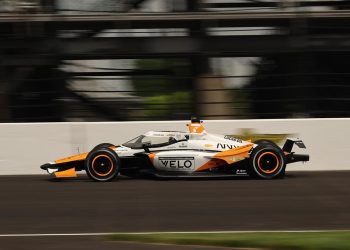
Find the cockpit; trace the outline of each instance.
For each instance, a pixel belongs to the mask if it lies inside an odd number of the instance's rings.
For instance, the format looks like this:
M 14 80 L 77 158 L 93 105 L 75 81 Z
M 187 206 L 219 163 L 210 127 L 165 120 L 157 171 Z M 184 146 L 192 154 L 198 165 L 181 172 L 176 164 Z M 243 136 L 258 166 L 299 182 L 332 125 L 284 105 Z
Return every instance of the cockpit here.
M 122 145 L 133 149 L 139 149 L 147 147 L 148 148 L 162 147 L 177 143 L 178 142 L 183 141 L 187 141 L 189 136 L 182 132 L 153 132 L 153 131 L 147 133 L 143 135 L 141 135 L 125 143 Z

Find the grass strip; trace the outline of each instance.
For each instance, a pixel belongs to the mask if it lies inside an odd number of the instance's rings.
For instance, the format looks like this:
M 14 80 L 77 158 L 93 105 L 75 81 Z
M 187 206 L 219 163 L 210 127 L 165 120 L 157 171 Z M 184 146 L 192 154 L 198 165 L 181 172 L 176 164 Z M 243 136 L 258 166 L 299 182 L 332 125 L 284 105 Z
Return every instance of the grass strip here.
M 138 242 L 145 243 L 159 243 L 183 245 L 195 245 L 216 246 L 231 247 L 256 248 L 274 250 L 350 250 L 350 231 L 330 231 L 328 232 L 270 232 L 248 233 L 169 233 L 135 234 L 129 234 L 117 233 L 108 237 L 109 240 Z

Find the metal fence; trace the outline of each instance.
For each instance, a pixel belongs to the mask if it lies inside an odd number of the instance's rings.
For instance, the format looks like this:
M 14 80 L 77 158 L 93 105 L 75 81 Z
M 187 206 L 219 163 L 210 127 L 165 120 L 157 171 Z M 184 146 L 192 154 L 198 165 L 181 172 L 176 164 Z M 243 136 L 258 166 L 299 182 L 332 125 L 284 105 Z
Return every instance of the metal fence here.
M 180 75 L 167 69 L 159 70 L 144 69 L 116 70 L 112 69 L 100 71 L 71 72 L 55 69 L 39 71 L 34 75 L 22 80 L 26 83 L 19 89 L 3 93 L 9 104 L 1 107 L 11 114 L 10 121 L 102 121 L 125 120 L 167 120 L 186 119 L 195 113 L 206 119 L 238 119 L 261 118 L 291 118 L 314 117 L 350 117 L 350 86 L 348 82 L 350 75 L 347 71 L 346 63 L 335 57 L 332 66 L 326 58 L 318 60 L 324 68 L 333 66 L 339 72 L 329 71 L 319 72 L 312 71 L 321 67 L 320 65 L 312 69 L 305 68 L 304 72 L 286 72 L 279 68 L 283 62 L 269 61 L 269 66 L 262 62 L 256 66 L 255 74 L 249 75 L 231 75 L 215 74 L 199 76 Z
M 349 1 L 288 1 L 289 5 L 280 1 L 259 2 L 255 1 L 181 1 L 174 1 L 162 8 L 172 13 L 138 13 L 149 9 L 139 7 L 150 1 L 112 1 L 114 8 L 110 9 L 66 8 L 60 1 L 47 0 L 43 1 L 1 1 L 0 30 L 0 122 L 148 120 L 167 120 L 186 119 L 194 113 L 205 119 L 296 118 L 301 117 L 350 117 L 350 93 L 348 81 L 350 76 L 347 65 L 350 58 L 350 12 L 346 10 L 349 5 Z M 24 2 L 36 6 L 34 11 L 19 11 Z M 8 8 L 10 2 L 15 8 Z

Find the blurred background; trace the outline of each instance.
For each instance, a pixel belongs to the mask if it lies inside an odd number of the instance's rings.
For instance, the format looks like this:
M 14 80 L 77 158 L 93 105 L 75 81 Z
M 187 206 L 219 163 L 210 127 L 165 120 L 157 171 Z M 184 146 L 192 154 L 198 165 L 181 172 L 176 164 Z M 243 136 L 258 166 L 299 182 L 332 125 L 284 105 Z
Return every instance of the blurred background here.
M 0 122 L 106 121 L 169 120 L 189 119 L 192 114 L 197 114 L 203 119 L 297 118 L 314 117 L 350 117 L 350 73 L 348 69 L 350 50 L 350 1 L 245 0 L 236 1 L 208 0 L 0 0 Z

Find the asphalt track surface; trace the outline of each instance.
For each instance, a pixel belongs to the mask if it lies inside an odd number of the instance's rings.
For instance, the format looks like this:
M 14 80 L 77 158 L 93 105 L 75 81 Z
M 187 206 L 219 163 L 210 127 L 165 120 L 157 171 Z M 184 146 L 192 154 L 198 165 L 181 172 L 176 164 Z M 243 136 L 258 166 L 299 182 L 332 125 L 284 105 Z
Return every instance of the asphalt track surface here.
M 286 178 L 271 181 L 240 178 L 221 180 L 143 180 L 124 178 L 106 183 L 91 182 L 85 175 L 75 179 L 55 181 L 49 176 L 0 176 L 0 234 L 72 233 L 120 232 L 181 231 L 264 230 L 307 230 L 350 229 L 350 171 L 339 171 L 335 172 L 289 172 Z M 65 236 L 63 237 L 24 237 L 19 241 L 17 237 L 0 237 L 0 249 L 30 249 L 29 245 L 36 249 L 55 249 L 53 242 L 64 242 L 69 245 L 84 246 L 84 249 L 118 249 L 114 243 L 100 242 L 101 237 Z M 124 245 L 119 249 L 142 249 L 131 245 Z

